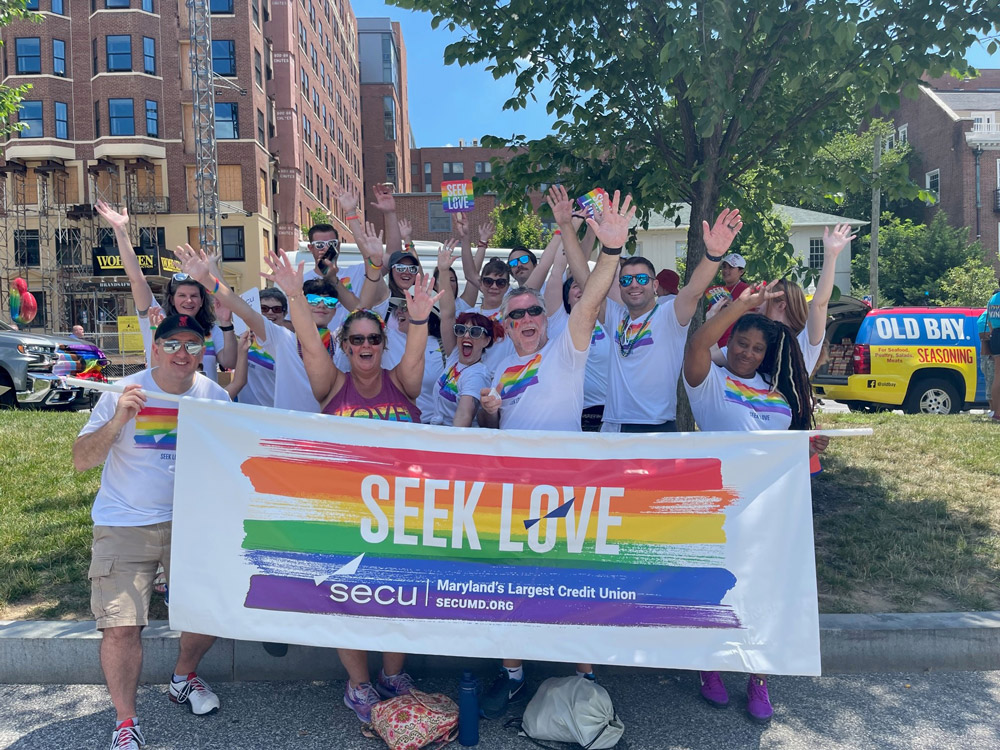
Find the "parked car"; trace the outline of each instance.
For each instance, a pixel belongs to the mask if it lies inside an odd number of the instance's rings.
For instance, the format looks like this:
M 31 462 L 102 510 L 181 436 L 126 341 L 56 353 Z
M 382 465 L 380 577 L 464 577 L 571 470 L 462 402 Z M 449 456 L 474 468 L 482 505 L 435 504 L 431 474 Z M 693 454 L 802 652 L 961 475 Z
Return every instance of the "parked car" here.
M 959 308 L 905 307 L 872 309 L 863 301 L 850 297 L 844 297 L 830 305 L 826 339 L 829 349 L 829 360 L 817 370 L 812 379 L 814 391 L 819 397 L 843 403 L 854 411 L 901 408 L 908 413 L 954 414 L 964 409 L 988 405 L 984 379 L 979 367 L 980 341 L 977 332 L 977 320 L 983 309 Z
M 89 408 L 94 404 L 99 393 L 95 390 L 78 387 L 66 387 L 59 378 L 69 376 L 101 382 L 107 382 L 102 369 L 110 363 L 98 346 L 73 338 L 52 336 L 17 330 L 0 320 L 0 407 L 15 407 L 19 406 Z

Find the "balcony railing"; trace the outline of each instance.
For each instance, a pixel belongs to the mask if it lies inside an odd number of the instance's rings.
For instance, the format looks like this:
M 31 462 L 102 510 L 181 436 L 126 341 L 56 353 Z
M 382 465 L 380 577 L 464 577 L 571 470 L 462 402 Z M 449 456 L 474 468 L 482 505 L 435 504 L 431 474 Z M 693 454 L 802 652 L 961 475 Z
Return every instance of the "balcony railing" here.
M 994 190 L 994 213 L 1000 213 L 1000 188 Z

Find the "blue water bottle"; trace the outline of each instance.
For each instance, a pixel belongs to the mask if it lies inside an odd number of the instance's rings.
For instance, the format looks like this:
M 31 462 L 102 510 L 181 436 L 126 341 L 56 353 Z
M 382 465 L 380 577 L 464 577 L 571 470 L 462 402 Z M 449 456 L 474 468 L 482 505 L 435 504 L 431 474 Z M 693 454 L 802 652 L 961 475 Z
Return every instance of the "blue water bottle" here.
M 478 684 L 471 671 L 464 671 L 459 687 L 459 733 L 458 738 L 461 745 L 466 747 L 478 745 L 479 741 L 479 717 L 478 694 Z

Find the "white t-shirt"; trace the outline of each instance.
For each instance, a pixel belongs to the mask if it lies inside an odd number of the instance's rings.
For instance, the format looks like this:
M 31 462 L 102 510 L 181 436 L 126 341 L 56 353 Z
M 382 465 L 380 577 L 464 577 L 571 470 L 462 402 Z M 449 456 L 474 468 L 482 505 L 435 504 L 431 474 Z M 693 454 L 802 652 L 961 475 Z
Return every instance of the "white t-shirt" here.
M 460 297 L 455 300 L 455 305 L 456 317 L 461 314 L 468 311 L 473 310 L 473 307 L 463 299 Z
M 491 377 L 496 371 L 498 365 L 510 357 L 515 355 L 516 351 L 508 336 L 496 340 L 490 348 L 484 351 L 481 360 L 486 367 Z M 478 313 L 502 325 L 502 320 L 500 308 L 489 308 L 475 307 L 469 309 L 468 312 Z
M 415 402 L 420 411 L 422 423 L 428 423 L 433 414 L 435 395 L 435 384 L 444 370 L 445 360 L 441 340 L 428 334 L 424 354 L 424 368 L 420 393 Z M 396 318 L 392 317 L 387 325 L 389 348 L 383 355 L 382 364 L 383 369 L 392 370 L 398 365 L 405 351 L 406 335 L 399 330 Z
M 274 406 L 275 376 L 275 364 L 274 357 L 255 338 L 248 352 L 248 366 L 247 383 L 237 396 L 237 400 L 241 403 L 270 407 Z
M 606 401 L 603 421 L 612 424 L 657 424 L 676 419 L 676 387 L 682 364 L 688 326 L 679 324 L 674 308 L 675 300 L 658 301 L 654 309 L 633 321 L 623 305 L 607 299 L 605 321 L 607 329 L 614 332 L 609 361 Z
M 136 417 L 125 425 L 113 443 L 103 467 L 100 486 L 92 509 L 92 518 L 95 525 L 112 526 L 142 526 L 171 521 L 172 515 L 178 422 L 178 403 L 156 399 L 154 393 L 163 391 L 154 381 L 151 369 L 118 380 L 120 385 L 139 384 L 147 394 L 146 404 Z M 112 419 L 121 393 L 104 392 L 79 435 L 92 434 Z M 224 401 L 230 398 L 225 390 L 202 375 L 197 373 L 193 386 L 183 396 Z
M 365 262 L 339 270 L 339 279 L 343 287 L 360 297 L 361 291 L 365 278 Z M 342 324 L 351 311 L 344 304 L 338 303 L 334 316 L 329 325 L 330 330 L 336 332 Z M 304 273 L 303 282 L 323 278 L 314 268 Z M 379 314 L 384 316 L 384 310 Z
M 443 371 L 435 382 L 433 390 L 433 411 L 428 421 L 432 424 L 452 426 L 459 402 L 462 396 L 472 396 L 478 404 L 482 389 L 491 387 L 489 373 L 481 361 L 465 366 L 460 363 L 457 347 L 448 358 Z M 474 419 L 473 426 L 477 426 Z
M 320 406 L 313 395 L 306 370 L 302 361 L 297 338 L 294 332 L 265 319 L 266 339 L 260 343 L 263 350 L 272 357 L 274 364 L 274 407 L 283 409 L 316 413 L 320 412 Z M 333 335 L 327 329 L 320 333 L 327 342 L 328 351 L 335 345 Z
M 684 384 L 696 423 L 702 431 L 788 430 L 791 424 L 791 409 L 787 401 L 778 390 L 772 391 L 760 375 L 755 374 L 753 378 L 741 378 L 725 368 L 712 363 L 707 377 L 698 387 L 691 387 L 685 379 Z
M 597 319 L 592 334 L 585 375 L 584 392 L 584 409 L 605 404 L 606 396 L 608 372 L 612 347 L 611 341 L 603 324 Z M 549 336 L 556 336 L 568 325 L 569 315 L 561 305 L 549 318 Z
M 820 344 L 814 345 L 809 342 L 808 325 L 797 335 L 797 341 L 803 356 L 807 374 L 811 374 L 822 352 L 823 340 L 821 337 Z
M 211 331 L 205 340 L 205 349 L 203 355 L 203 372 L 214 382 L 218 382 L 217 352 L 221 352 L 225 345 L 224 333 L 218 325 L 214 325 Z M 153 331 L 150 325 L 150 321 L 148 315 L 138 317 L 140 334 L 143 344 L 147 369 L 151 365 L 151 356 L 153 337 Z M 161 307 L 154 297 L 151 307 Z
M 519 356 L 515 353 L 499 364 L 491 379 L 493 386 L 501 397 L 500 429 L 580 431 L 583 406 L 583 384 L 588 351 L 576 351 L 568 327 L 555 338 L 550 338 L 542 349 L 533 354 Z

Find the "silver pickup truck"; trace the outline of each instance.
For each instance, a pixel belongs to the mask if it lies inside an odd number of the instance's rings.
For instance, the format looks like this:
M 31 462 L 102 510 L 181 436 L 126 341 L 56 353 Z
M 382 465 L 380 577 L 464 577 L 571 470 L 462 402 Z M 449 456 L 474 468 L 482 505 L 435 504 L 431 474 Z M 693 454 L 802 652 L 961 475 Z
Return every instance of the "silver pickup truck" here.
M 0 320 L 0 408 L 21 406 L 79 408 L 91 408 L 99 393 L 92 389 L 64 386 L 59 379 L 66 376 L 80 377 L 104 382 L 103 369 L 109 362 L 99 348 L 89 343 L 72 338 L 52 336 L 16 330 Z

